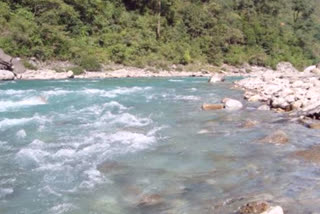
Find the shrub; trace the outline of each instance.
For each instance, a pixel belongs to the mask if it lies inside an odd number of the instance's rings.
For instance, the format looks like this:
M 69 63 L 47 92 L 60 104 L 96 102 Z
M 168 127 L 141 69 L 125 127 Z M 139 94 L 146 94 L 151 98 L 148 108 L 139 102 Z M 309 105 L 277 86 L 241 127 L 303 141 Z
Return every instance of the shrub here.
M 183 56 L 183 59 L 181 61 L 182 64 L 186 64 L 185 65 L 190 63 L 191 61 L 190 51 L 188 50 L 186 50 Z
M 101 69 L 101 65 L 98 61 L 94 56 L 85 56 L 81 57 L 78 64 L 84 69 L 88 71 L 100 71 Z
M 71 70 L 72 71 L 74 75 L 80 75 L 86 72 L 84 70 L 83 68 L 79 66 L 74 66 L 76 67 L 72 67 L 67 70 Z
M 23 64 L 25 67 L 26 68 L 32 70 L 37 70 L 38 69 L 37 66 L 34 65 L 26 60 L 23 60 Z
M 55 67 L 57 68 L 52 69 L 58 73 L 62 73 L 67 71 L 65 69 L 60 67 Z

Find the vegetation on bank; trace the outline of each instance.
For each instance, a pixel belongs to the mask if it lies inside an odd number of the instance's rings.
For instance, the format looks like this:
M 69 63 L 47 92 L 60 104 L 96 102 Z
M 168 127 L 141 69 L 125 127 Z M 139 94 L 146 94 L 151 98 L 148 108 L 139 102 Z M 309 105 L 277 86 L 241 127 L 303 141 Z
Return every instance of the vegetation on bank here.
M 11 55 L 29 57 L 35 57 L 41 60 L 55 59 L 62 60 L 71 60 L 80 66 L 76 70 L 80 72 L 80 67 L 87 70 L 99 70 L 99 63 L 106 63 L 111 62 L 141 67 L 146 66 L 160 66 L 164 67 L 168 64 L 208 63 L 218 65 L 222 63 L 227 63 L 235 65 L 247 62 L 254 64 L 266 66 L 274 66 L 280 61 L 289 61 L 299 68 L 320 61 L 320 0 L 168 0 L 0 0 L 0 47 Z

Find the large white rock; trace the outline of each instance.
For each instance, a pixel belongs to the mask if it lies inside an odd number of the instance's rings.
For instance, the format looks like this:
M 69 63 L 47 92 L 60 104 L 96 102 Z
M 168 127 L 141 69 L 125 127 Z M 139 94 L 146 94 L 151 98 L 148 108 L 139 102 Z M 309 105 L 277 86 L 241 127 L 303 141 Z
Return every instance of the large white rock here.
M 27 71 L 21 74 L 21 79 L 25 79 L 29 80 L 36 79 L 40 80 L 47 79 L 67 79 L 75 77 L 72 71 L 64 72 L 57 72 L 53 70 L 37 70 L 35 71 L 31 70 L 27 70 Z
M 223 102 L 225 105 L 225 109 L 230 110 L 238 110 L 242 108 L 243 108 L 243 104 L 239 101 L 234 99 L 226 98 L 222 100 L 222 104 Z
M 271 108 L 267 105 L 263 105 L 259 107 L 258 110 L 263 111 L 269 111 L 270 109 Z
M 276 68 L 277 71 L 284 73 L 294 73 L 299 71 L 289 62 L 282 62 L 278 63 L 278 64 Z
M 0 70 L 0 80 L 14 80 L 15 76 L 14 73 L 13 73 L 10 71 L 4 70 Z
M 277 207 L 271 207 L 266 211 L 260 214 L 284 214 L 283 209 L 279 206 L 275 206 Z
M 225 81 L 225 77 L 224 76 L 219 74 L 217 74 L 213 75 L 209 80 L 209 83 L 214 83 L 221 82 Z
M 313 66 L 310 66 L 304 69 L 304 72 L 309 73 L 313 70 L 317 68 L 317 66 L 315 65 L 311 65 Z

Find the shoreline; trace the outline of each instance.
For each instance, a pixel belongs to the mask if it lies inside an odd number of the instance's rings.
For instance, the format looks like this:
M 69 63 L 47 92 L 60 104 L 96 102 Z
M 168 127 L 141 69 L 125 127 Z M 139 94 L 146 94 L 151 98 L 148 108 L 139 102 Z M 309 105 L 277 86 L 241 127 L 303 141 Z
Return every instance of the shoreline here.
M 81 74 L 76 74 L 70 68 L 70 64 L 60 62 L 59 64 L 43 65 L 38 69 L 34 70 L 27 69 L 23 72 L 17 73 L 13 71 L 0 70 L 0 80 L 44 80 L 67 79 L 93 79 L 116 78 L 133 78 L 156 77 L 210 77 L 214 75 L 219 74 L 226 76 L 246 76 L 250 70 L 250 65 L 238 67 L 227 65 L 225 64 L 219 67 L 210 65 L 189 65 L 185 66 L 179 65 L 173 65 L 166 70 L 159 68 L 151 67 L 143 68 L 139 68 L 120 65 L 103 66 L 102 71 L 85 71 Z
M 172 70 L 168 71 L 154 68 L 138 68 L 122 66 L 114 67 L 111 69 L 104 69 L 99 72 L 85 72 L 84 74 L 76 75 L 70 70 L 66 72 L 59 72 L 51 69 L 27 70 L 20 74 L 11 74 L 10 78 L 2 78 L 4 80 L 52 80 L 75 79 L 101 79 L 124 78 L 142 78 L 165 77 L 169 78 L 180 77 L 207 77 L 211 84 L 224 81 L 224 77 L 229 76 L 240 76 L 245 78 L 234 83 L 234 87 L 238 88 L 244 91 L 244 98 L 249 102 L 258 102 L 262 105 L 256 110 L 272 110 L 277 112 L 286 113 L 293 118 L 301 122 L 308 127 L 320 129 L 320 124 L 315 125 L 311 125 L 307 119 L 315 119 L 320 120 L 320 65 L 307 67 L 304 72 L 300 72 L 289 63 L 283 62 L 278 64 L 276 71 L 270 68 L 255 66 L 245 65 L 238 67 L 228 65 L 224 65 L 220 67 L 214 67 L 214 71 L 207 70 L 203 69 L 199 71 L 182 71 Z M 0 78 L 1 80 L 1 72 L 4 70 L 0 70 Z M 4 72 L 10 73 L 9 70 Z

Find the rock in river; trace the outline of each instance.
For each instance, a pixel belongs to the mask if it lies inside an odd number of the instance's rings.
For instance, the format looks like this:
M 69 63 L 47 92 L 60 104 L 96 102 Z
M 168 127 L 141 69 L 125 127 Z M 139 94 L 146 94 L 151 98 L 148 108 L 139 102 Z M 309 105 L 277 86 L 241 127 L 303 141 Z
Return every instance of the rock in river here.
M 14 73 L 13 73 L 10 71 L 4 70 L 0 70 L 0 80 L 13 80 L 15 77 Z
M 143 196 L 139 202 L 138 206 L 146 207 L 159 205 L 159 204 L 163 203 L 163 199 L 161 195 L 157 194 L 150 194 L 152 195 L 147 195 Z
M 251 202 L 241 207 L 240 208 L 238 214 L 260 214 L 268 210 L 270 207 L 267 203 L 263 202 Z
M 226 98 L 222 100 L 223 101 L 221 102 L 225 104 L 225 108 L 228 110 L 238 110 L 242 108 L 243 108 L 243 104 L 240 101 L 228 98 Z
M 205 110 L 219 110 L 224 108 L 224 105 L 222 104 L 206 104 L 206 103 L 202 105 L 202 109 Z
M 259 107 L 258 110 L 263 111 L 269 111 L 270 109 L 271 108 L 267 105 L 263 105 Z
M 214 83 L 221 82 L 225 81 L 225 77 L 222 75 L 217 74 L 213 75 L 209 80 L 209 83 Z
M 320 164 L 320 146 L 318 145 L 316 146 L 314 146 L 306 150 L 302 150 L 295 153 L 294 155 L 295 157 L 304 159 L 306 161 L 318 164 Z
M 279 206 L 272 207 L 268 204 L 264 202 L 251 202 L 241 207 L 238 213 L 239 214 L 283 214 L 283 209 Z
M 287 144 L 289 142 L 289 138 L 287 134 L 284 132 L 280 130 L 278 131 L 277 131 L 259 140 L 261 141 L 258 141 L 264 143 L 279 144 Z
M 255 127 L 258 123 L 257 121 L 251 120 L 246 120 L 242 125 L 241 127 L 244 128 L 249 128 L 247 129 Z

